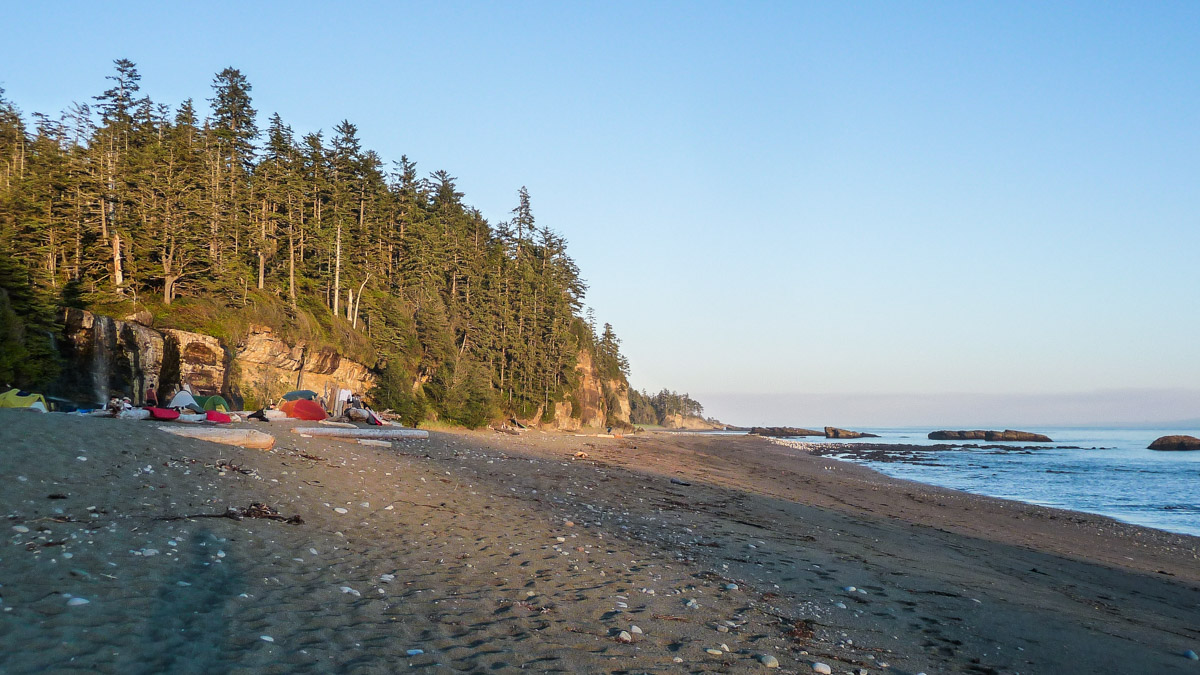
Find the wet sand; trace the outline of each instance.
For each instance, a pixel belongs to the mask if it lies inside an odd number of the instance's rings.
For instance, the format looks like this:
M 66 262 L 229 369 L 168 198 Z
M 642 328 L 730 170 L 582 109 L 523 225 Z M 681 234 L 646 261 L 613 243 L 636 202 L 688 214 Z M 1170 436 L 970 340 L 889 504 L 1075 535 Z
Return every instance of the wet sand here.
M 1107 518 L 1005 502 L 888 478 L 867 469 L 748 437 L 653 434 L 614 439 L 528 432 L 519 437 L 487 432 L 441 433 L 380 448 L 291 434 L 288 423 L 245 425 L 277 435 L 273 451 L 247 450 L 168 436 L 150 423 L 0 411 L 0 672 L 391 673 L 402 669 L 423 672 L 745 672 L 763 670 L 761 655 L 777 657 L 782 672 L 808 673 L 820 661 L 837 673 L 926 673 L 1197 672 L 1181 652 L 1200 649 L 1200 539 L 1117 523 Z M 214 517 L 257 501 L 304 522 Z

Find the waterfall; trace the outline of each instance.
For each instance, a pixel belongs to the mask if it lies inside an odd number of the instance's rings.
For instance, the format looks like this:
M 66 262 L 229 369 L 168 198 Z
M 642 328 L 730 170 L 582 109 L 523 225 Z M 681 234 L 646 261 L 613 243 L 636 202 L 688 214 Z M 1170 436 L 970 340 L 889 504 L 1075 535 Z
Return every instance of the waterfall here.
M 92 377 L 95 397 L 101 408 L 107 405 L 110 396 L 110 388 L 112 351 L 115 343 L 115 326 L 111 317 L 95 315 L 93 326 L 93 348 Z

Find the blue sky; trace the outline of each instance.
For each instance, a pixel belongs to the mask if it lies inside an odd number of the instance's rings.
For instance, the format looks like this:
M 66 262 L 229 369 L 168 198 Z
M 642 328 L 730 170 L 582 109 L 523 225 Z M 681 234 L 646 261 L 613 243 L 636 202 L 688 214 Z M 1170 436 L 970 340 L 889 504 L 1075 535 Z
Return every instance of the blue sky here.
M 1130 421 L 1176 418 L 1196 405 L 1200 377 L 1197 251 L 1200 247 L 1200 3 L 358 3 L 337 7 L 292 3 L 122 3 L 21 3 L 6 9 L 7 36 L 0 44 L 0 86 L 23 111 L 55 113 L 102 91 L 116 57 L 137 62 L 145 93 L 166 104 L 209 97 L 212 74 L 231 64 L 248 76 L 262 118 L 276 111 L 299 132 L 331 128 L 344 118 L 358 125 L 364 145 L 391 161 L 406 153 L 425 172 L 444 168 L 492 222 L 506 218 L 521 185 L 529 186 L 537 220 L 565 234 L 590 286 L 588 302 L 622 336 L 636 387 L 688 390 L 714 414 L 749 423 L 867 423 L 890 416 L 896 396 L 929 402 L 924 414 L 947 422 L 979 415 L 1016 424 L 1060 400 L 1063 422 L 1086 419 L 1089 400 L 1097 422 L 1128 409 Z M 753 394 L 826 396 L 821 421 L 787 409 L 758 414 L 738 402 Z

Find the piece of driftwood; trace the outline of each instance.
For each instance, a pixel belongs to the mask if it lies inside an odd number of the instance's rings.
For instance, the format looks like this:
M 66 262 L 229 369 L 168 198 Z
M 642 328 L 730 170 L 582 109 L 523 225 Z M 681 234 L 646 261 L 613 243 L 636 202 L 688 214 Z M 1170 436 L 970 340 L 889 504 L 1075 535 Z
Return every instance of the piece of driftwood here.
M 276 439 L 271 435 L 256 430 L 229 428 L 159 426 L 158 429 L 175 435 L 229 445 L 266 450 L 272 448 Z
M 379 439 L 428 438 L 428 432 L 424 430 L 396 427 L 374 428 L 353 428 L 355 429 L 332 427 L 296 427 L 291 430 L 295 433 L 305 435 L 325 437 L 358 439 L 362 438 Z
M 226 518 L 238 521 L 248 518 L 253 518 L 275 520 L 291 524 L 304 524 L 303 519 L 298 515 L 287 517 L 283 516 L 274 508 L 261 503 L 252 503 L 247 508 L 229 507 L 224 513 L 216 514 L 192 514 L 176 516 L 166 516 L 158 517 L 157 520 L 170 521 L 200 518 Z

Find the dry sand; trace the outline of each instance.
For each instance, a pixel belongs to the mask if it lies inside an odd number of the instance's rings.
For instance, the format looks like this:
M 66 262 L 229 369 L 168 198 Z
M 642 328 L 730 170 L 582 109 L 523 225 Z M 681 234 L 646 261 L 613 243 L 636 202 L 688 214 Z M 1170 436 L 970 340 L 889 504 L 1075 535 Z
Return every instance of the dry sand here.
M 781 672 L 810 673 L 819 661 L 838 673 L 1065 673 L 1198 673 L 1200 665 L 1180 655 L 1200 648 L 1200 540 L 1117 523 L 1104 518 L 977 497 L 898 480 L 754 438 L 653 434 L 614 440 L 547 434 L 440 433 L 382 448 L 293 435 L 287 422 L 243 426 L 269 430 L 279 438 L 273 451 L 247 450 L 168 436 L 150 424 L 0 409 L 0 672 L 154 673 L 430 672 L 765 672 L 759 655 L 777 657 Z M 264 519 L 174 518 L 244 508 L 257 501 L 302 524 Z

